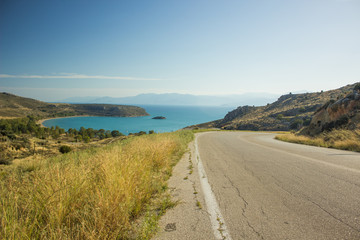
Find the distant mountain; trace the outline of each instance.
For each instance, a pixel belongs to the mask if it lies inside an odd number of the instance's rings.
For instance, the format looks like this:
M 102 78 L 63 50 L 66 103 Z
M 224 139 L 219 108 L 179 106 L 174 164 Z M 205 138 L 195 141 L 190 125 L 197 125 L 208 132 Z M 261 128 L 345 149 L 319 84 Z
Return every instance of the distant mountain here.
M 117 116 L 121 117 L 140 116 L 150 115 L 142 108 L 134 106 L 121 105 L 101 104 L 78 104 L 56 103 L 48 103 L 29 98 L 25 98 L 8 93 L 0 93 L 0 118 L 17 117 L 24 117 L 28 115 L 33 115 L 41 118 L 71 116 L 80 115 L 103 116 Z
M 315 112 L 326 103 L 330 101 L 333 103 L 352 92 L 356 84 L 352 84 L 338 89 L 322 92 L 295 94 L 289 94 L 281 96 L 278 100 L 265 106 L 256 107 L 252 106 L 241 106 L 228 113 L 223 119 L 198 125 L 195 127 L 215 127 L 230 130 L 298 130 L 304 126 L 311 124 L 309 123 L 315 124 L 311 120 Z
M 148 105 L 174 105 L 195 106 L 193 105 L 202 106 L 230 106 L 249 105 L 253 105 L 257 106 L 266 104 L 275 100 L 278 96 L 278 95 L 267 93 L 250 93 L 235 95 L 211 96 L 213 95 L 200 95 L 182 94 L 174 93 L 156 94 L 150 93 L 148 94 L 141 94 L 136 96 L 116 98 L 110 97 L 90 98 L 92 97 L 69 98 L 61 101 L 61 102 L 72 103 L 98 103 L 121 104 Z

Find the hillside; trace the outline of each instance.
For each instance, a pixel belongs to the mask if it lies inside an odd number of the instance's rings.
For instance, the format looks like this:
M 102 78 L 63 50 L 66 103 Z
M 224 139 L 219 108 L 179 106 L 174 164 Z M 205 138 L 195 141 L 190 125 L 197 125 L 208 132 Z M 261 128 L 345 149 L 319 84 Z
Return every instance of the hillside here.
M 296 133 L 282 134 L 277 135 L 276 139 L 284 141 L 309 145 L 355 151 L 360 152 L 360 82 L 346 95 L 336 100 L 330 100 L 322 106 L 315 112 L 309 125 L 310 126 L 305 127 Z
M 355 86 L 353 90 L 344 97 L 337 100 L 338 101 L 332 100 L 329 101 L 316 111 L 309 126 L 303 129 L 300 134 L 314 136 L 319 134 L 325 131 L 330 131 L 336 128 L 341 128 L 351 130 L 360 129 L 360 83 Z
M 7 93 L 0 93 L 0 118 L 5 118 L 24 117 L 28 115 L 33 115 L 42 118 L 54 117 L 73 116 L 81 115 L 102 116 L 130 117 L 137 116 L 145 116 L 149 114 L 142 108 L 134 106 L 103 104 L 77 104 L 55 103 L 48 103 L 40 101 L 34 99 L 26 98 Z
M 249 106 L 242 106 L 228 113 L 223 119 L 204 124 L 198 125 L 198 127 L 215 127 L 230 130 L 269 130 L 273 131 L 284 130 L 298 130 L 304 126 L 309 125 L 312 117 L 316 110 L 322 106 L 330 100 L 335 101 L 353 90 L 355 83 L 338 89 L 322 92 L 298 94 L 289 94 L 281 96 L 278 100 L 271 104 L 259 107 Z

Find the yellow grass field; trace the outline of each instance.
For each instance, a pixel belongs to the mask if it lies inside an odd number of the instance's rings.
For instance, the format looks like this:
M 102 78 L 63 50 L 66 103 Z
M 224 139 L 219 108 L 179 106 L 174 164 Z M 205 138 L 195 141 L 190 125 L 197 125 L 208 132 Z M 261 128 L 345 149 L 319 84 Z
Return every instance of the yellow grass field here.
M 108 146 L 70 153 L 47 159 L 36 159 L 13 164 L 4 168 L 0 172 L 0 239 L 148 239 L 156 231 L 157 221 L 167 208 L 173 205 L 166 193 L 167 185 L 166 181 L 171 174 L 172 168 L 186 150 L 188 143 L 192 140 L 194 135 L 191 131 L 180 131 L 172 133 L 144 135 L 113 143 Z
M 310 137 L 301 135 L 297 135 L 292 133 L 282 134 L 277 135 L 275 138 L 279 140 L 290 142 L 303 144 L 317 146 L 321 147 L 334 148 L 343 150 L 347 150 L 360 152 L 360 130 L 355 130 L 353 131 L 341 129 L 335 129 L 329 132 L 325 132 L 321 134 L 316 137 Z

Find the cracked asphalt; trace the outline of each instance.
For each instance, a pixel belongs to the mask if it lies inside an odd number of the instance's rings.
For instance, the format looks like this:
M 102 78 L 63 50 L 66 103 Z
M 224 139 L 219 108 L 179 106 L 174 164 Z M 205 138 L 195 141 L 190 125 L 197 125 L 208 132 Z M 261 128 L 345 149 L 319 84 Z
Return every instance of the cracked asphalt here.
M 214 193 L 232 239 L 360 239 L 360 153 L 307 146 L 282 142 L 273 139 L 276 134 L 266 133 L 242 132 L 211 132 L 198 135 L 198 148 L 209 182 Z M 199 237 L 194 239 L 207 239 Z

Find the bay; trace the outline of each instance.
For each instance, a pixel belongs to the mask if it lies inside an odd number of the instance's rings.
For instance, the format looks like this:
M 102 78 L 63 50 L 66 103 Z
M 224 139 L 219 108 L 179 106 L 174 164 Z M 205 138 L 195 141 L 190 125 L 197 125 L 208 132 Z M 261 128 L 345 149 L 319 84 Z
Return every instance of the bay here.
M 43 122 L 43 125 L 47 127 L 58 126 L 67 130 L 70 128 L 80 129 L 80 127 L 110 130 L 117 130 L 126 135 L 130 133 L 136 133 L 140 131 L 148 132 L 148 131 L 153 130 L 158 133 L 175 131 L 191 125 L 203 123 L 215 120 L 222 119 L 229 111 L 233 110 L 233 107 L 222 107 L 178 106 L 162 106 L 155 105 L 151 106 L 142 106 L 151 116 L 137 117 L 75 117 L 51 119 Z M 163 116 L 167 118 L 162 120 L 156 119 L 151 119 L 156 116 Z

